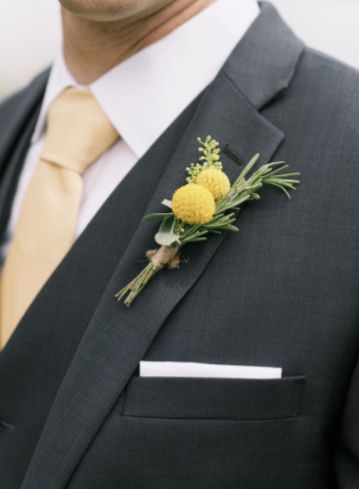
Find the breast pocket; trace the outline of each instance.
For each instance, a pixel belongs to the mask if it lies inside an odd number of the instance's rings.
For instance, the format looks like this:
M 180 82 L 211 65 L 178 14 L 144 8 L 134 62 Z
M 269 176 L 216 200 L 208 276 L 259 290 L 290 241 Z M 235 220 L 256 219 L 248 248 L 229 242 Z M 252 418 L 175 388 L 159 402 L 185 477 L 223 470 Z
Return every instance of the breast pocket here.
M 177 419 L 213 419 L 236 420 L 261 420 L 291 418 L 299 416 L 302 398 L 306 381 L 306 376 L 275 379 L 256 380 L 250 379 L 179 378 L 141 377 L 134 377 L 127 388 L 122 411 L 122 416 Z

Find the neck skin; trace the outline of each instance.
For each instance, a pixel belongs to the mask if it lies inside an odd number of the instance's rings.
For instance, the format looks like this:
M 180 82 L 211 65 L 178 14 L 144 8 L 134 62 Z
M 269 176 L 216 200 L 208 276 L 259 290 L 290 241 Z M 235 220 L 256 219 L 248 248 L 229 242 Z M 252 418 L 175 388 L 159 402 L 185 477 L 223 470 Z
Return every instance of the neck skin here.
M 109 22 L 90 20 L 82 17 L 62 7 L 62 15 L 65 59 L 68 67 L 77 82 L 84 85 L 88 85 L 92 83 L 105 73 L 115 66 L 133 55 L 137 52 L 162 38 L 215 2 L 217 0 L 177 0 L 169 2 L 167 1 L 165 5 L 155 11 L 148 11 L 121 19 Z

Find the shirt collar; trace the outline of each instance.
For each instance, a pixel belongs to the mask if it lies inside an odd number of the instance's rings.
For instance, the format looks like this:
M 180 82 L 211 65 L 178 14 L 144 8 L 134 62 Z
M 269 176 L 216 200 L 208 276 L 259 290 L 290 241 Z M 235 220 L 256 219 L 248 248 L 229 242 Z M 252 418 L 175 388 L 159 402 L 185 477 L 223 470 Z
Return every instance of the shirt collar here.
M 259 13 L 259 7 L 255 0 L 217 0 L 213 4 L 160 40 L 135 54 L 109 71 L 88 87 L 80 88 L 90 88 L 99 103 L 121 136 L 138 157 L 142 156 L 189 104 L 216 76 L 229 55 L 248 29 Z M 79 87 L 66 65 L 61 48 L 57 56 L 51 72 L 40 114 L 31 142 L 36 142 L 46 128 L 46 117 L 48 109 L 53 100 L 66 88 L 70 86 Z

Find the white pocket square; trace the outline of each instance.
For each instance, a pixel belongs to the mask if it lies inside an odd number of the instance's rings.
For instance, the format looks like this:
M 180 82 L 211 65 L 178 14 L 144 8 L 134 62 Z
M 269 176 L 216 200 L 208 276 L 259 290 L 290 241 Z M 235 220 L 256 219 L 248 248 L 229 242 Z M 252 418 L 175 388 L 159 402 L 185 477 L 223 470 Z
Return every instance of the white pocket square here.
M 247 379 L 274 379 L 282 377 L 282 368 L 250 366 L 230 365 L 221 365 L 200 363 L 184 362 L 164 362 L 140 361 L 140 377 L 181 377 L 220 378 Z

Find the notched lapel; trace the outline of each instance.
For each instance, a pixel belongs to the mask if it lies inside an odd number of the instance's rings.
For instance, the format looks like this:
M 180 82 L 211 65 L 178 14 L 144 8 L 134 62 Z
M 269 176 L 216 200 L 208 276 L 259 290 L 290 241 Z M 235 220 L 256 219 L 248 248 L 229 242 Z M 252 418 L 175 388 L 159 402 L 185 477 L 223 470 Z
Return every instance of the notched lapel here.
M 89 325 L 56 398 L 23 484 L 22 489 L 61 489 L 65 486 L 87 448 L 164 322 L 174 308 L 200 277 L 226 236 L 210 236 L 206 243 L 190 245 L 185 251 L 191 260 L 191 265 L 181 264 L 179 271 L 162 271 L 128 309 L 114 299 L 114 294 L 142 269 L 145 251 L 155 246 L 153 238 L 158 222 L 140 224 L 126 252 L 120 262 Z M 283 139 L 283 134 L 259 114 L 257 109 L 239 89 L 236 78 L 222 71 L 208 89 L 202 99 L 147 208 L 147 213 L 163 211 L 160 203 L 163 198 L 171 198 L 172 193 L 185 182 L 185 166 L 197 160 L 198 136 L 204 138 L 209 134 L 220 142 L 222 148 L 226 145 L 243 161 L 247 161 L 257 152 L 261 153 L 260 165 L 268 162 Z M 226 171 L 232 182 L 242 170 L 237 163 L 223 153 L 222 160 Z M 242 63 L 240 57 L 230 62 Z M 269 30 L 275 29 L 276 25 L 268 25 Z M 282 86 L 282 82 L 278 80 L 278 91 Z M 255 49 L 264 48 L 258 45 Z

